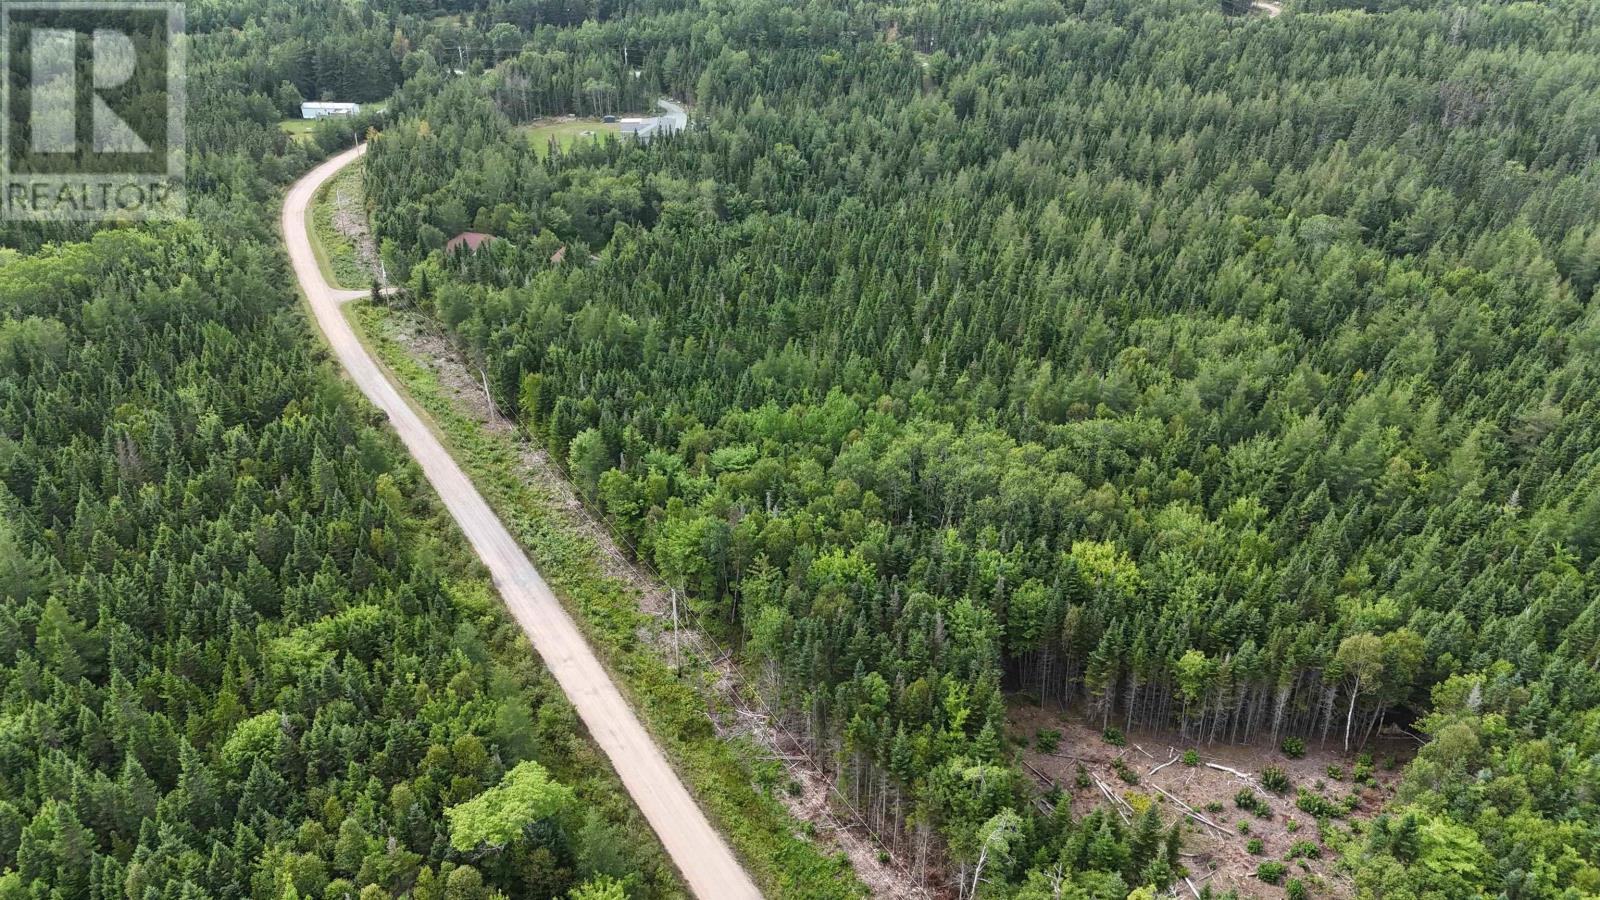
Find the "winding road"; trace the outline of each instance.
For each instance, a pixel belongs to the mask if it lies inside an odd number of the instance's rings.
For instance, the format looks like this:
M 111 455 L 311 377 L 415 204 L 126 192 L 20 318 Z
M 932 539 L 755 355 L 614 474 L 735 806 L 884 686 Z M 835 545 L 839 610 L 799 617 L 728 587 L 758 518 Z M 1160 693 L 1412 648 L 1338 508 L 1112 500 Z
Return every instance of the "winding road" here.
M 602 749 L 693 892 L 700 900 L 740 900 L 762 897 L 720 834 L 714 829 L 624 699 L 575 624 L 533 565 L 451 456 L 368 353 L 340 308 L 344 302 L 367 295 L 364 291 L 341 290 L 328 283 L 318 265 L 308 233 L 308 208 L 319 187 L 366 151 L 362 145 L 332 157 L 295 183 L 284 202 L 281 225 L 294 273 L 321 330 L 346 373 L 374 405 L 386 413 L 399 436 L 489 571 L 506 605 L 575 708 L 597 745 Z

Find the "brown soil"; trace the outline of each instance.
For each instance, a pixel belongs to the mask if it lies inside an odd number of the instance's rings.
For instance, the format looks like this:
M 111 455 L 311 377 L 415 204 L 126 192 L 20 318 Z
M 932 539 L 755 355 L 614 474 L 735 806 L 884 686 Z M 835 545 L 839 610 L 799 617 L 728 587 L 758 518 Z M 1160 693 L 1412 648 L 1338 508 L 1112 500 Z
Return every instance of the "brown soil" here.
M 1349 778 L 1357 756 L 1310 745 L 1305 757 L 1294 761 L 1270 746 L 1194 745 L 1173 732 L 1138 731 L 1126 735 L 1126 746 L 1118 747 L 1103 741 L 1101 730 L 1075 715 L 1016 701 L 1010 708 L 1009 723 L 1013 738 L 1022 749 L 1019 756 L 1039 782 L 1059 785 L 1080 813 L 1109 803 L 1094 778 L 1118 798 L 1137 804 L 1153 799 L 1168 824 L 1184 818 L 1183 858 L 1194 889 L 1209 885 L 1219 893 L 1234 889 L 1243 897 L 1282 897 L 1285 889 L 1268 885 L 1253 877 L 1259 863 L 1272 859 L 1286 862 L 1290 878 L 1302 878 L 1317 896 L 1350 897 L 1353 888 L 1347 875 L 1335 870 L 1336 860 L 1320 839 L 1317 820 L 1295 806 L 1298 788 L 1307 787 L 1336 802 L 1354 790 L 1360 791 L 1360 807 L 1330 827 L 1348 831 L 1350 821 L 1369 821 L 1392 796 L 1400 775 L 1399 766 L 1415 747 L 1395 740 L 1368 747 L 1375 761 L 1376 787 L 1355 785 Z M 1293 787 L 1280 797 L 1261 787 L 1258 774 L 1268 765 L 1286 770 Z M 1235 806 L 1234 795 L 1248 786 L 1271 807 L 1271 819 L 1263 819 Z M 1323 851 L 1321 859 L 1286 859 L 1290 846 L 1299 841 L 1315 841 Z M 1062 733 L 1058 746 L 1049 754 L 1037 750 L 1037 733 L 1052 729 Z M 1112 764 L 1119 759 L 1140 778 L 1137 785 L 1126 784 Z M 1080 763 L 1092 777 L 1088 789 L 1078 788 L 1075 783 Z M 1199 752 L 1199 765 L 1190 768 L 1181 758 L 1191 747 Z M 1245 848 L 1251 837 L 1263 840 L 1263 853 L 1254 856 Z M 1181 801 L 1218 828 L 1191 818 L 1176 802 Z M 1329 766 L 1337 766 L 1346 773 L 1343 782 L 1329 777 Z M 1175 887 L 1179 896 L 1195 896 L 1182 880 Z M 1210 766 L 1214 765 L 1244 773 L 1247 778 Z M 1248 822 L 1249 834 L 1240 833 L 1239 822 Z M 1386 767 L 1386 757 L 1393 757 L 1397 765 Z
M 547 452 L 534 444 L 494 407 L 478 371 L 435 324 L 414 312 L 394 309 L 392 336 L 408 348 L 413 358 L 430 370 L 459 406 L 489 432 L 516 441 L 520 459 L 517 475 L 548 499 L 569 525 L 600 549 L 596 557 L 605 573 L 631 586 L 642 610 L 657 621 L 641 638 L 654 644 L 664 660 L 677 661 L 687 670 L 707 669 L 720 706 L 710 714 L 720 736 L 747 736 L 780 763 L 800 789 L 797 795 L 780 794 L 793 816 L 815 829 L 815 840 L 828 850 L 845 854 L 874 897 L 890 900 L 928 900 L 936 895 L 930 879 L 927 887 L 912 875 L 907 860 L 887 850 L 836 793 L 833 777 L 812 759 L 758 698 L 729 654 L 685 618 L 672 629 L 672 592 L 642 563 L 625 554 L 608 528 L 591 514 Z M 888 862 L 880 862 L 880 853 L 889 853 Z

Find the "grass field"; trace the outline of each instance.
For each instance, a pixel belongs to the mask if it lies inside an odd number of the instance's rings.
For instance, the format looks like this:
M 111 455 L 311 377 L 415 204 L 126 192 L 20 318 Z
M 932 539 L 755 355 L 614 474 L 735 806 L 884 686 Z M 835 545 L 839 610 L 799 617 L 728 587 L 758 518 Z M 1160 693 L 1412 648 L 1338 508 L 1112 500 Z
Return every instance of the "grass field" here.
M 571 120 L 561 119 L 557 120 L 544 120 L 529 126 L 525 130 L 530 142 L 540 156 L 547 155 L 551 139 L 555 139 L 562 150 L 566 150 L 579 141 L 602 139 L 607 134 L 620 134 L 617 123 L 606 124 L 597 119 L 581 119 Z
M 315 124 L 315 120 L 311 120 L 295 118 L 283 120 L 279 126 L 298 141 L 310 141 Z

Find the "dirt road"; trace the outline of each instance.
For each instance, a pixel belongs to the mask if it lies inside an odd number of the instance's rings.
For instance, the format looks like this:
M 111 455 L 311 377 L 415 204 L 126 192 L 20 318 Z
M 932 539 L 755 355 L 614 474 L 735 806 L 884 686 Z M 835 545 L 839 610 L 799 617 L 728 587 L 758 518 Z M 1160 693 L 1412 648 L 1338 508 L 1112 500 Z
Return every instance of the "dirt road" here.
M 364 144 L 328 160 L 297 182 L 286 197 L 281 223 L 294 273 L 311 306 L 316 321 L 346 373 L 385 414 L 490 573 L 501 596 L 653 828 L 694 894 L 703 900 L 738 900 L 762 896 L 719 833 L 713 828 L 627 704 L 573 622 L 533 565 L 443 446 L 404 399 L 363 347 L 339 306 L 365 292 L 336 289 L 327 283 L 318 266 L 307 231 L 308 206 L 319 186 L 366 151 Z

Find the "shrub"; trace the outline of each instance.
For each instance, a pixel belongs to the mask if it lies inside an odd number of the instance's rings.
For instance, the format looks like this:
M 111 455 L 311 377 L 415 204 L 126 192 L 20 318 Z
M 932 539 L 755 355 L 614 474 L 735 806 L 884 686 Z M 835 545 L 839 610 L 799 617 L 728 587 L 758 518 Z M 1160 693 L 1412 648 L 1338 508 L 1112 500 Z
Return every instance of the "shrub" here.
M 1092 781 L 1086 768 L 1081 763 L 1077 765 L 1074 780 L 1075 786 L 1079 789 L 1087 789 L 1092 785 Z
M 1327 777 L 1335 781 L 1344 781 L 1346 773 L 1342 767 L 1335 765 L 1329 765 L 1326 770 Z
M 1249 835 L 1251 830 L 1251 821 L 1241 819 L 1236 824 L 1238 832 L 1243 835 Z
M 1129 784 L 1138 784 L 1140 780 L 1139 774 L 1126 764 L 1126 762 L 1119 758 L 1113 761 L 1112 765 L 1120 779 Z
M 1184 752 L 1182 761 L 1185 766 L 1191 767 L 1195 767 L 1199 765 L 1200 759 L 1197 750 L 1193 749 L 1189 749 Z
M 1280 795 L 1287 792 L 1292 785 L 1287 772 L 1279 766 L 1268 766 L 1261 772 L 1261 780 L 1263 787 L 1272 792 Z
M 1320 858 L 1321 853 L 1320 848 L 1316 842 L 1308 840 L 1301 840 L 1294 843 L 1287 854 L 1290 859 L 1298 858 L 1315 859 Z
M 1346 810 L 1342 805 L 1336 804 L 1317 794 L 1302 788 L 1298 794 L 1296 806 L 1300 809 L 1318 818 L 1332 817 L 1336 818 L 1341 817 L 1345 814 Z
M 1272 809 L 1255 792 L 1248 788 L 1243 788 L 1235 795 L 1234 802 L 1237 807 L 1253 813 L 1263 818 L 1270 818 Z
M 1281 883 L 1288 869 L 1282 862 L 1270 861 L 1261 863 L 1257 870 L 1257 878 L 1267 884 L 1276 885 Z
M 1044 729 L 1037 733 L 1035 739 L 1035 746 L 1039 752 L 1047 754 L 1054 753 L 1059 746 L 1062 735 L 1060 731 L 1055 729 Z
M 1121 730 L 1114 727 L 1107 727 L 1102 734 L 1102 738 L 1105 743 L 1118 747 L 1122 747 L 1126 745 L 1126 739 Z
M 1286 830 L 1290 833 L 1294 833 L 1298 831 L 1301 826 L 1299 822 L 1291 818 L 1287 820 L 1285 824 Z
M 1224 808 L 1223 804 L 1218 801 L 1210 801 L 1205 806 L 1206 812 L 1216 813 L 1221 812 Z
M 1306 749 L 1304 741 L 1298 737 L 1291 736 L 1283 739 L 1280 745 L 1280 750 L 1286 756 L 1292 759 L 1299 759 L 1305 757 Z
M 1260 855 L 1264 850 L 1264 841 L 1260 838 L 1252 838 L 1246 843 L 1246 848 L 1249 853 L 1253 855 Z
M 1309 900 L 1310 893 L 1304 882 L 1300 879 L 1296 878 L 1290 880 L 1286 887 L 1286 900 Z

